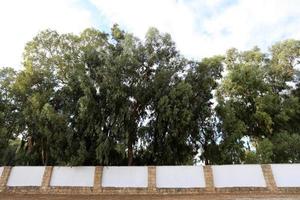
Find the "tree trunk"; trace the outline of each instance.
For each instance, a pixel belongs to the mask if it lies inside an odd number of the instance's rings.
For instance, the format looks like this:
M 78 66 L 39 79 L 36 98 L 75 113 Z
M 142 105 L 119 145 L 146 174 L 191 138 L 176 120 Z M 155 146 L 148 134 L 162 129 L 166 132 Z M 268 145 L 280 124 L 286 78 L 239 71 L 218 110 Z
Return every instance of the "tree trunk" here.
M 128 142 L 128 166 L 132 166 L 133 162 L 133 147 L 131 135 L 129 135 Z
M 47 146 L 45 144 L 44 140 L 42 140 L 42 145 L 41 143 L 42 147 L 41 145 L 42 150 L 41 148 L 42 153 L 41 151 L 42 158 L 42 162 L 44 166 L 47 166 L 48 162 L 48 157 Z
M 133 104 L 133 106 L 132 113 L 130 119 L 131 119 L 129 124 L 132 124 L 128 127 L 128 142 L 127 146 L 128 150 L 128 166 L 132 166 L 133 164 L 133 147 L 135 140 L 137 129 L 137 124 L 139 113 L 138 115 L 138 110 L 139 104 L 137 102 Z

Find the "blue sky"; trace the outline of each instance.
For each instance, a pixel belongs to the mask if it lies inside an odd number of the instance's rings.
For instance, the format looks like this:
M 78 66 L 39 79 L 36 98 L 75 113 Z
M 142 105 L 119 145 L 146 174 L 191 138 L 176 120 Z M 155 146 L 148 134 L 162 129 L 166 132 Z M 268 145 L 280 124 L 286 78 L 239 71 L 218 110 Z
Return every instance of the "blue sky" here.
M 196 59 L 223 53 L 229 48 L 234 47 L 243 50 L 251 48 L 256 45 L 265 50 L 274 42 L 289 38 L 300 39 L 300 0 L 294 0 L 171 0 L 57 0 L 1 0 L 0 5 L 0 67 L 7 66 L 20 68 L 24 46 L 38 32 L 47 28 L 54 29 L 62 33 L 68 32 L 79 33 L 86 28 L 93 27 L 108 32 L 112 24 L 117 23 L 126 30 L 133 33 L 142 39 L 149 27 L 156 27 L 161 31 L 170 33 L 178 48 L 186 56 Z

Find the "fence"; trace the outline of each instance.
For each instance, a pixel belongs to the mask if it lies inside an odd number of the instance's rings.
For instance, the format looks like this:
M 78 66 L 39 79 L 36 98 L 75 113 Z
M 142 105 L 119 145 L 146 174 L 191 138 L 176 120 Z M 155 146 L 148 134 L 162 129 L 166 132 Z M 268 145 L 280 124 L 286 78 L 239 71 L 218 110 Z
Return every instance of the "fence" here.
M 87 167 L 37 166 L 26 167 L 22 166 L 8 167 L 10 166 L 0 167 L 0 192 L 5 193 L 47 194 L 121 194 L 170 194 L 174 193 L 187 194 L 228 193 L 254 193 L 269 194 L 300 193 L 300 164 L 270 164 L 266 165 L 223 165 L 201 166 L 165 166 L 133 167 L 113 167 L 91 166 Z

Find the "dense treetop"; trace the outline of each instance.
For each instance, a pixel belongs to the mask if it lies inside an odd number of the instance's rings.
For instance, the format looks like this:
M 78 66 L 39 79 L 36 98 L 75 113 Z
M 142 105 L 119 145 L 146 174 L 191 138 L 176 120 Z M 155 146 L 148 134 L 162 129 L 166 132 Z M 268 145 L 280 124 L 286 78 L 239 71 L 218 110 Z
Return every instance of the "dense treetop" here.
M 144 39 L 142 40 L 114 25 L 109 34 L 95 29 L 86 29 L 80 34 L 60 34 L 56 31 L 46 30 L 41 32 L 26 44 L 23 56 L 23 69 L 17 72 L 12 68 L 0 68 L 0 165 L 179 165 L 200 162 L 208 164 L 289 162 L 300 162 L 300 78 L 298 70 L 300 63 L 300 40 L 287 40 L 275 44 L 265 53 L 256 47 L 248 51 L 240 51 L 230 48 L 225 55 L 215 56 L 197 61 L 186 58 L 178 51 L 169 34 L 161 33 L 156 28 L 150 28 Z

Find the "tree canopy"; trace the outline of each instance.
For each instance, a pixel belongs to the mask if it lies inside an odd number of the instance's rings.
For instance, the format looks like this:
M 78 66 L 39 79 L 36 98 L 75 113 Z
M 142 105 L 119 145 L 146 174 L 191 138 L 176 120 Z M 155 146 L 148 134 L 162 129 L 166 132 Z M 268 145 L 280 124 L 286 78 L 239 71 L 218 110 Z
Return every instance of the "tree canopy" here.
M 236 49 L 229 49 L 225 55 L 217 55 L 197 61 L 188 58 L 181 54 L 169 34 L 160 32 L 154 28 L 150 28 L 145 37 L 140 39 L 114 25 L 109 34 L 95 29 L 86 29 L 80 34 L 60 34 L 53 30 L 42 31 L 26 44 L 23 56 L 23 69 L 17 72 L 12 68 L 0 68 L 0 165 L 181 165 L 202 162 L 207 164 L 291 162 L 300 162 L 300 76 L 298 71 L 300 62 L 300 40 L 287 40 L 276 43 L 265 54 L 257 47 L 247 51 L 240 51 Z

